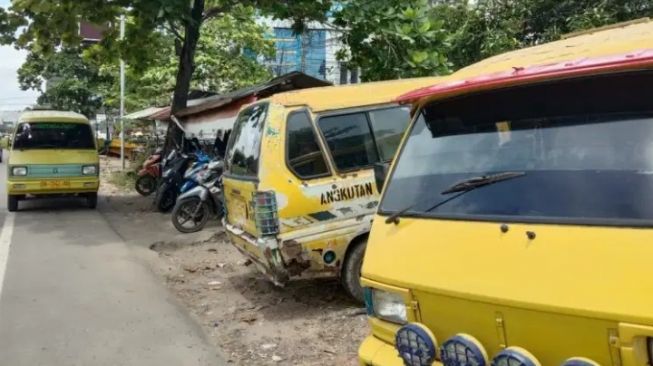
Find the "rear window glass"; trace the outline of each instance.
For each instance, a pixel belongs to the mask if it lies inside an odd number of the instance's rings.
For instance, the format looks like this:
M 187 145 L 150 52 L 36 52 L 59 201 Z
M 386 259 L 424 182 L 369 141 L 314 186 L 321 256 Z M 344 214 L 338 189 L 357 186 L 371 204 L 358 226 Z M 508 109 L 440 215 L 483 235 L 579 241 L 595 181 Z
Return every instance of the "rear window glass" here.
M 409 122 L 410 116 L 410 109 L 406 107 L 393 108 L 371 111 L 369 115 L 371 124 L 381 157 L 382 162 L 392 160 L 394 156 Z
M 324 117 L 319 120 L 319 126 L 325 138 L 330 150 L 335 164 L 338 169 L 342 171 L 351 170 L 369 166 L 379 161 L 379 157 L 370 128 L 366 114 L 363 112 L 344 115 Z
M 78 123 L 48 122 L 23 122 L 18 125 L 13 146 L 14 149 L 95 149 L 95 144 L 92 131 L 89 125 Z
M 228 171 L 232 174 L 242 176 L 257 176 L 261 142 L 264 123 L 267 116 L 268 104 L 257 104 L 242 111 L 237 118 L 233 131 L 230 137 L 226 160 L 228 164 Z
M 329 173 L 323 153 L 318 144 L 316 135 L 307 112 L 294 112 L 288 117 L 287 124 L 288 164 L 292 171 L 300 178 L 308 178 L 322 176 Z

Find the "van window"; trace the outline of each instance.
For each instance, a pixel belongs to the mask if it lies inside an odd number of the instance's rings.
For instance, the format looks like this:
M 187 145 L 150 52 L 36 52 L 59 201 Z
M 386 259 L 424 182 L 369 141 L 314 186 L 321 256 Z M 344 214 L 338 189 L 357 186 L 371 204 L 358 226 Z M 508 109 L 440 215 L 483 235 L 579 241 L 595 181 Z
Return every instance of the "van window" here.
M 263 128 L 267 113 L 268 104 L 256 104 L 242 111 L 237 118 L 233 131 L 229 139 L 229 145 L 226 158 L 227 168 L 230 174 L 241 176 L 256 177 L 258 173 L 258 166 Z
M 376 110 L 370 112 L 370 120 L 376 142 L 378 146 L 379 152 L 382 161 L 389 161 L 393 159 L 410 119 L 410 109 L 406 106 L 386 109 Z
M 324 156 L 318 144 L 316 135 L 311 123 L 310 118 L 305 111 L 291 113 L 287 122 L 287 140 L 288 164 L 292 171 L 300 178 L 308 178 L 322 176 L 329 173 Z
M 371 132 L 365 112 L 334 116 L 322 117 L 319 121 L 319 126 L 326 140 L 337 168 L 342 171 L 351 170 L 369 166 L 379 161 L 377 149 Z
M 432 103 L 423 107 L 394 168 L 380 210 L 385 213 L 408 209 L 405 214 L 414 216 L 536 222 L 577 223 L 612 225 L 626 222 L 635 225 L 653 225 L 653 114 L 651 109 L 653 73 L 638 72 L 627 74 L 587 78 L 484 92 Z M 460 183 L 476 177 L 517 173 L 515 177 L 467 191 Z
M 49 122 L 23 122 L 18 125 L 13 148 L 22 150 L 27 149 L 95 149 L 95 143 L 90 125 L 79 123 Z

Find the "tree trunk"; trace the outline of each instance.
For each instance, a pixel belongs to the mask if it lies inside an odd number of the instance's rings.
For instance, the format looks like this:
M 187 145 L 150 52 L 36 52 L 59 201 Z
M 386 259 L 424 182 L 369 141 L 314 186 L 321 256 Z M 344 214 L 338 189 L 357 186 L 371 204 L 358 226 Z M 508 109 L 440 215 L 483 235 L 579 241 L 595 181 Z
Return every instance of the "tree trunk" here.
M 185 26 L 184 41 L 179 57 L 179 64 L 172 104 L 171 107 L 171 114 L 174 115 L 187 106 L 188 96 L 194 69 L 194 61 L 197 45 L 200 35 L 200 30 L 203 20 L 203 15 L 205 7 L 205 0 L 193 0 L 190 17 Z M 171 122 L 168 127 L 166 141 L 166 151 L 173 147 L 175 142 L 180 143 L 184 133 L 179 129 L 175 123 Z

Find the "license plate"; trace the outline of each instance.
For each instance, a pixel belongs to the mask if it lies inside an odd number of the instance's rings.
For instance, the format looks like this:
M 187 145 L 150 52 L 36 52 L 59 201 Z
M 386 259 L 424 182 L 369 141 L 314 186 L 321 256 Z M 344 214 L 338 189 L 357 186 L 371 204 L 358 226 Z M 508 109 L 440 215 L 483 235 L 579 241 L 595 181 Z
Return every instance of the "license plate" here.
M 41 181 L 41 187 L 44 188 L 69 188 L 70 186 L 70 181 L 60 180 L 52 180 L 48 181 Z

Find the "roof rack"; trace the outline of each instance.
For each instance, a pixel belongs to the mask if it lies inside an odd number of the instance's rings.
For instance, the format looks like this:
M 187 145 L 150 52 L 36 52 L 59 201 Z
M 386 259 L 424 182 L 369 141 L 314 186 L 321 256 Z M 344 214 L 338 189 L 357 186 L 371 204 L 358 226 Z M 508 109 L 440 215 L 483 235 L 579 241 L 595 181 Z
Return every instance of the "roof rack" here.
M 561 36 L 561 39 L 567 39 L 598 32 L 613 29 L 620 28 L 636 24 L 639 24 L 648 22 L 652 19 L 645 17 L 629 21 L 617 23 L 595 28 L 568 33 Z

